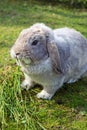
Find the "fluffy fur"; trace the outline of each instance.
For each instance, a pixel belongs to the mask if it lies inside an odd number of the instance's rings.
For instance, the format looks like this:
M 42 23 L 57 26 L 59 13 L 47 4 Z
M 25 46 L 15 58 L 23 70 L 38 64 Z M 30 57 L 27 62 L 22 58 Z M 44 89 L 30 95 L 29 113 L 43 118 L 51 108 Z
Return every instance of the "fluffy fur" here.
M 73 29 L 67 28 L 68 27 L 53 30 L 45 25 L 41 23 L 37 23 L 39 24 L 35 24 L 29 28 L 22 31 L 19 36 L 12 48 L 11 51 L 11 56 L 17 60 L 18 65 L 20 65 L 24 74 L 25 78 L 21 86 L 24 88 L 29 89 L 36 83 L 40 84 L 43 86 L 43 90 L 38 94 L 37 95 L 38 98 L 47 99 L 51 99 L 52 97 L 59 88 L 65 83 L 72 83 L 76 81 L 80 78 L 86 76 L 87 72 L 87 39 L 79 32 Z

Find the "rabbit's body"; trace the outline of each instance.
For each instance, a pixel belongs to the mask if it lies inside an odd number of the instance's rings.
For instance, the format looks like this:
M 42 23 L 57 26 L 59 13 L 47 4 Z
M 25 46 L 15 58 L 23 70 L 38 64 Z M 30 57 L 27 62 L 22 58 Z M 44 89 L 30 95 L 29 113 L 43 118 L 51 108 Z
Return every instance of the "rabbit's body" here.
M 68 75 L 64 77 L 69 77 L 64 80 L 70 83 L 73 82 L 74 82 L 80 78 L 84 76 L 85 76 L 85 74 L 87 70 L 87 39 L 80 33 L 73 29 L 65 28 L 60 28 L 62 29 L 58 29 L 54 30 L 55 36 L 57 35 L 56 40 L 57 46 L 58 44 L 59 52 L 61 53 L 60 56 L 63 62 L 62 64 L 63 66 L 64 64 L 63 69 L 65 65 L 66 67 L 67 72 L 66 75 Z
M 43 90 L 36 96 L 39 98 L 50 99 L 54 94 L 65 82 L 67 83 L 71 83 L 76 81 L 80 78 L 86 75 L 87 71 L 87 39 L 80 33 L 74 30 L 75 29 L 64 28 L 53 30 L 52 30 L 44 25 L 45 24 L 37 24 L 30 28 L 30 33 L 34 30 L 41 34 L 35 35 L 36 32 L 33 32 L 28 38 L 32 36 L 33 35 L 39 36 L 41 37 L 44 42 L 44 44 L 48 44 L 43 46 L 46 46 L 42 48 L 41 47 L 42 42 L 40 44 L 37 50 L 34 50 L 36 42 L 37 41 L 34 42 L 33 51 L 30 45 L 30 48 L 29 46 L 30 51 L 28 50 L 29 51 L 28 54 L 33 54 L 33 55 L 29 55 L 29 57 L 31 58 L 27 59 L 27 62 L 28 64 L 25 64 L 25 59 L 26 59 L 24 50 L 25 51 L 28 47 L 30 43 L 26 44 L 26 47 L 24 44 L 25 49 L 21 48 L 20 39 L 23 41 L 25 36 L 25 40 L 26 38 L 26 33 L 22 34 L 23 36 L 22 35 L 23 40 L 19 37 L 16 43 L 13 47 L 11 51 L 13 57 L 16 57 L 15 54 L 19 54 L 20 50 L 23 51 L 24 54 L 22 54 L 24 59 L 22 60 L 23 59 L 19 57 L 17 58 L 20 63 L 21 68 L 22 66 L 22 71 L 24 72 L 25 78 L 24 82 L 22 83 L 22 87 L 24 87 L 28 86 L 29 89 L 31 87 L 33 82 L 35 82 L 42 85 L 43 86 Z M 35 54 L 34 54 L 32 53 L 35 53 L 39 55 L 35 57 Z M 29 61 L 30 59 L 32 63 L 28 63 Z M 38 31 L 38 28 L 42 29 Z M 17 45 L 19 49 L 17 50 Z M 46 41 L 45 38 L 45 37 L 47 37 Z M 43 37 L 42 38 L 41 36 L 43 35 Z M 34 36 L 34 40 L 35 38 L 35 36 Z M 42 54 L 39 53 L 43 52 L 42 53 Z M 45 48 L 47 47 L 48 49 Z M 42 60 L 41 58 L 42 56 Z

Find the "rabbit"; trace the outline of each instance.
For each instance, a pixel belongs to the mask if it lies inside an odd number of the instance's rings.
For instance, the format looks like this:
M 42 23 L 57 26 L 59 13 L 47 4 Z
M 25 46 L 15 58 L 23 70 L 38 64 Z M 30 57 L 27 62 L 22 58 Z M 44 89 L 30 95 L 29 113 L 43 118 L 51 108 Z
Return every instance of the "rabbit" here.
M 66 27 L 57 29 L 54 29 L 54 30 L 47 26 L 43 23 L 36 23 L 29 28 L 25 29 L 20 33 L 18 38 L 13 46 L 12 45 L 11 52 L 11 57 L 16 59 L 18 65 L 21 66 L 21 70 L 23 71 L 25 78 L 26 79 L 22 82 L 21 87 L 27 89 L 27 90 L 31 88 L 36 84 L 41 84 L 39 85 L 43 86 L 43 90 L 39 93 L 37 95 L 38 98 L 46 99 L 50 100 L 54 95 L 58 89 L 62 87 L 64 83 L 71 83 L 75 82 L 82 77 L 86 76 L 87 74 L 87 39 L 79 32 L 71 28 Z

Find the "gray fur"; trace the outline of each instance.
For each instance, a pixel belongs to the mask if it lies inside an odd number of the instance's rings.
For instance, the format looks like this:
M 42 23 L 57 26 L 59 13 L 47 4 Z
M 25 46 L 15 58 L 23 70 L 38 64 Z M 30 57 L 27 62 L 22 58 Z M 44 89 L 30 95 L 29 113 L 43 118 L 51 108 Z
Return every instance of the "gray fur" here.
M 28 89 L 32 87 L 32 84 L 35 84 L 35 82 L 42 85 L 43 86 L 43 90 L 38 94 L 37 95 L 38 98 L 49 99 L 53 98 L 52 97 L 55 93 L 65 82 L 68 83 L 72 83 L 78 80 L 78 79 L 87 75 L 87 39 L 79 32 L 73 29 L 68 28 L 64 28 L 53 30 L 45 25 L 43 24 L 39 24 L 39 23 L 32 26 L 28 29 L 23 30 L 20 34 L 16 42 L 13 46 L 11 50 L 11 57 L 16 58 L 19 64 L 20 65 L 25 76 L 25 79 L 22 84 L 22 87 Z M 38 45 L 32 47 L 32 43 L 35 39 L 39 41 Z

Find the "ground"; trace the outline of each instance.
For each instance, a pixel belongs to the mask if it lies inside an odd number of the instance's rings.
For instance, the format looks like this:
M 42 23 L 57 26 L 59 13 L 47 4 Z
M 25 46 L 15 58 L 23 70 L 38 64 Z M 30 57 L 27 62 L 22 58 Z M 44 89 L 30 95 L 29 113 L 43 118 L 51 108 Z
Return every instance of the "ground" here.
M 57 3 L 52 5 L 52 4 L 46 2 L 32 1 L 28 1 L 2 0 L 4 1 L 0 1 L 0 126 L 2 130 L 86 130 L 87 128 L 87 78 L 82 79 L 77 82 L 73 84 L 64 84 L 64 85 L 55 95 L 50 101 L 46 100 L 41 100 L 36 98 L 36 94 L 41 91 L 41 87 L 37 86 L 29 91 L 21 90 L 20 88 L 20 84 L 24 77 L 20 69 L 16 64 L 14 60 L 10 58 L 10 49 L 11 47 L 14 43 L 18 36 L 18 35 L 22 29 L 27 28 L 33 24 L 38 22 L 42 22 L 54 29 L 67 26 L 72 28 L 72 27 L 76 29 L 82 33 L 83 35 L 87 37 L 87 10 L 77 9 L 68 9 L 67 7 L 63 7 Z

